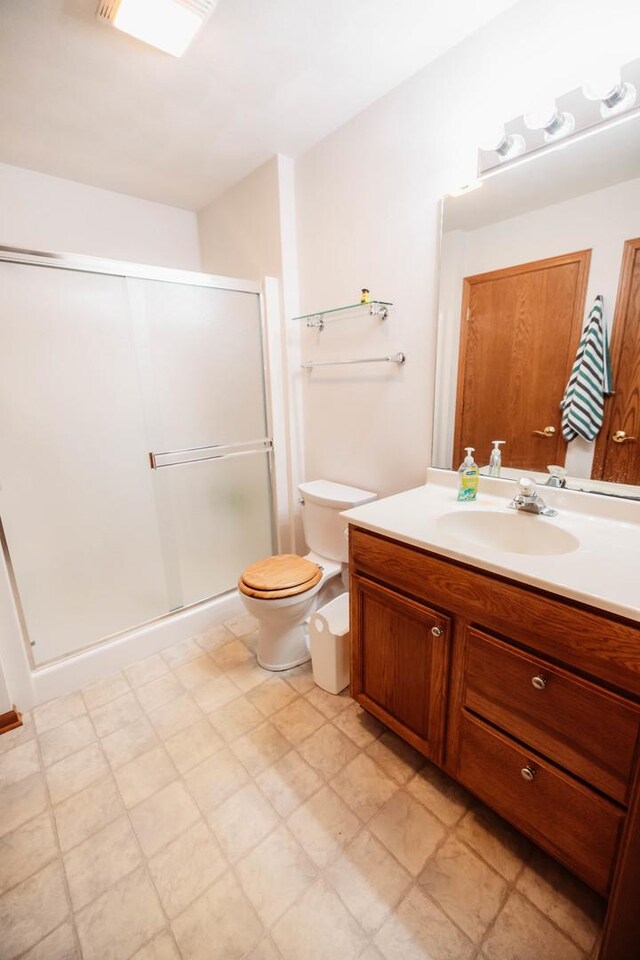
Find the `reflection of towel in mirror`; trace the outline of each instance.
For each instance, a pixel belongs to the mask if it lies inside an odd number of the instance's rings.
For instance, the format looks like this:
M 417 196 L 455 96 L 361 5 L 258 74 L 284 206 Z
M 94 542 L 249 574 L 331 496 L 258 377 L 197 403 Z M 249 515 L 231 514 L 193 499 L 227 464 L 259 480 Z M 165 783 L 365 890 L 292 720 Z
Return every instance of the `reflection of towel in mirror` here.
M 574 363 L 561 405 L 562 412 L 562 433 L 565 440 L 570 441 L 579 436 L 589 441 L 593 441 L 602 427 L 604 412 L 604 396 L 612 392 L 611 381 L 611 372 L 607 328 L 603 313 L 603 296 L 597 295 L 582 334 Z

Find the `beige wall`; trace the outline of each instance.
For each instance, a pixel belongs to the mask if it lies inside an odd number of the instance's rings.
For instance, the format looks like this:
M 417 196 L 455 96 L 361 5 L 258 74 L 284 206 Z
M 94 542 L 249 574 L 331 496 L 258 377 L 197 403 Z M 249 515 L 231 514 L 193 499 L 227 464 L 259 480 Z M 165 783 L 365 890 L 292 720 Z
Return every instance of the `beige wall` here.
M 430 460 L 434 390 L 438 242 L 441 194 L 474 176 L 477 144 L 487 124 L 517 116 L 545 89 L 562 94 L 584 81 L 590 60 L 613 50 L 621 64 L 637 56 L 640 8 L 627 0 L 613 0 L 605 6 L 594 0 L 525 0 L 346 124 L 300 158 L 295 165 L 302 312 L 352 302 L 362 285 L 395 304 L 388 321 L 346 320 L 329 324 L 321 334 L 304 330 L 302 351 L 307 358 L 377 356 L 399 348 L 408 355 L 405 368 L 353 367 L 307 378 L 304 404 L 305 470 L 308 477 L 324 476 L 386 494 L 423 483 Z
M 89 186 L 72 181 L 5 164 L 0 164 L 0 244 L 46 251 L 63 252 L 199 271 L 200 265 L 196 214 L 192 212 Z
M 279 188 L 278 158 L 274 157 L 220 196 L 198 214 L 198 225 L 203 269 L 210 273 L 247 279 L 259 279 L 265 276 L 281 277 L 282 268 L 280 241 Z

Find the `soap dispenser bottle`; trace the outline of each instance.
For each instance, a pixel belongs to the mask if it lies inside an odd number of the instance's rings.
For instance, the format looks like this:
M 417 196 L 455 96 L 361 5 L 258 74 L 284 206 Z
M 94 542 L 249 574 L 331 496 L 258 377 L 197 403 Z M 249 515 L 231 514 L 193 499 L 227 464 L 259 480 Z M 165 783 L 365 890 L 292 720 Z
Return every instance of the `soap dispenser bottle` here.
M 458 472 L 459 476 L 458 493 L 457 499 L 460 501 L 474 501 L 477 496 L 479 467 L 475 462 L 472 455 L 474 448 L 470 447 L 465 448 L 467 454 L 459 468 Z
M 504 444 L 507 441 L 501 440 L 493 440 L 493 449 L 491 452 L 488 469 L 488 475 L 494 477 L 499 477 L 500 475 L 502 463 L 500 445 Z

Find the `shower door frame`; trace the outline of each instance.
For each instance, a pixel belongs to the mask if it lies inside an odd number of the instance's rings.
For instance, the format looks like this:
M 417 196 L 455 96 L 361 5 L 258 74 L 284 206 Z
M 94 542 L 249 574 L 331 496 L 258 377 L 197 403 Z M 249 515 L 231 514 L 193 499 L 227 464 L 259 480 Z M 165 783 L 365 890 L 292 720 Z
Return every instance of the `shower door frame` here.
M 139 279 L 175 283 L 257 295 L 259 308 L 264 406 L 266 425 L 266 436 L 250 444 L 255 449 L 233 453 L 216 452 L 214 456 L 195 459 L 219 459 L 261 452 L 267 453 L 270 494 L 270 509 L 269 518 L 273 545 L 277 551 L 279 547 L 279 533 L 277 519 L 277 492 L 275 484 L 273 437 L 273 418 L 268 359 L 267 313 L 263 286 L 257 281 L 232 278 L 198 272 L 81 255 L 36 250 L 0 245 L 0 262 L 5 262 L 113 276 L 128 279 Z M 126 637 L 132 633 L 181 616 L 204 606 L 219 598 L 235 593 L 233 589 L 222 594 L 203 598 L 103 637 L 65 655 L 37 664 L 34 658 L 18 584 L 0 512 L 0 554 L 4 559 L 9 587 L 25 654 L 32 674 L 54 667 L 106 644 Z M 154 454 L 150 452 L 150 469 L 171 465 L 154 463 Z

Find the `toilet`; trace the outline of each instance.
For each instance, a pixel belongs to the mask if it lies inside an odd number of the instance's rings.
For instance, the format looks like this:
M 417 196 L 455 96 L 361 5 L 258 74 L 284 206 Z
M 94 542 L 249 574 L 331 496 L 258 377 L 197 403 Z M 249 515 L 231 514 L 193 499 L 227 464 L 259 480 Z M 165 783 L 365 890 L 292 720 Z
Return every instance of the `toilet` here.
M 372 492 L 325 480 L 316 480 L 300 484 L 298 488 L 301 495 L 303 527 L 309 553 L 302 557 L 290 554 L 269 557 L 247 567 L 238 580 L 239 593 L 246 610 L 259 621 L 258 662 L 265 669 L 276 671 L 285 670 L 310 660 L 307 622 L 312 613 L 321 605 L 344 591 L 347 585 L 347 563 L 348 559 L 347 522 L 339 516 L 342 511 L 376 500 L 377 495 Z

